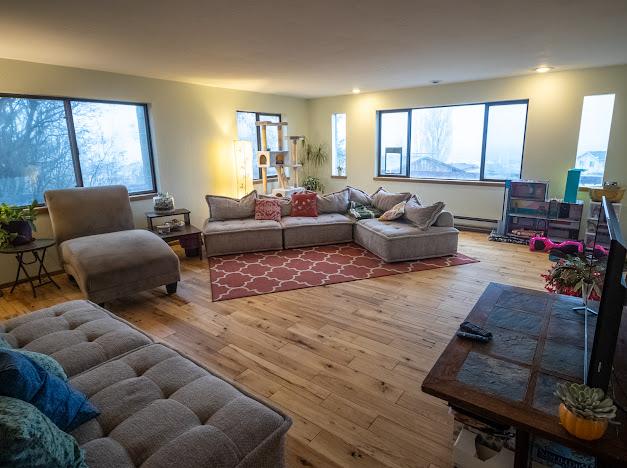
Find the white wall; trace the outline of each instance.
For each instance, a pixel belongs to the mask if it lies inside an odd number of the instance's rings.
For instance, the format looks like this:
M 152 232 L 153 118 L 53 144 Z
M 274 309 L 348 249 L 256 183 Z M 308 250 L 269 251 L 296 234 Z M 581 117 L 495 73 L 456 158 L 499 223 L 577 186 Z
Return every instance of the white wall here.
M 173 193 L 178 207 L 186 207 L 192 211 L 192 222 L 200 227 L 207 216 L 207 206 L 203 197 L 206 193 L 235 195 L 235 184 L 233 167 L 233 140 L 237 138 L 236 110 L 245 110 L 281 113 L 284 120 L 289 122 L 289 134 L 307 134 L 307 103 L 304 99 L 192 85 L 169 81 L 0 59 L 0 92 L 7 93 L 72 97 L 141 102 L 148 103 L 159 189 Z M 15 273 L 16 263 L 12 257 L 0 256 L 0 284 L 12 281 Z M 136 225 L 143 228 L 146 224 L 143 213 L 151 208 L 151 200 L 132 202 Z M 49 217 L 44 212 L 37 221 L 39 237 L 51 236 Z M 59 269 L 56 253 L 51 249 L 48 267 L 53 270 Z
M 391 190 L 417 192 L 427 203 L 441 200 L 457 215 L 499 220 L 502 207 L 503 187 L 456 184 L 439 184 L 431 182 L 402 182 L 373 180 L 376 170 L 376 110 L 522 99 L 529 99 L 528 117 L 522 177 L 550 181 L 550 194 L 556 197 L 563 196 L 567 169 L 574 167 L 583 99 L 585 95 L 609 93 L 616 94 L 613 120 L 606 167 L 606 178 L 627 184 L 627 65 L 604 68 L 531 75 L 527 76 L 442 85 L 315 99 L 309 102 L 309 134 L 313 139 L 331 144 L 331 113 L 342 112 L 347 113 L 347 179 L 331 179 L 331 161 L 322 173 L 327 192 L 338 189 L 348 184 L 373 190 L 382 185 Z M 627 231 L 627 215 L 622 224 Z M 580 198 L 586 198 L 586 194 L 580 193 Z

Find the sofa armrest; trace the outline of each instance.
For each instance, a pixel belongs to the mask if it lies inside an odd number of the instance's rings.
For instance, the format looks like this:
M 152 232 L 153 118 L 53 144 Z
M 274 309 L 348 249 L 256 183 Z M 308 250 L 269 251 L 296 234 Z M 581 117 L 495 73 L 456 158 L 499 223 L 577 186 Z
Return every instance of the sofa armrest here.
M 434 226 L 443 227 L 454 227 L 454 218 L 452 213 L 448 211 L 442 211 L 439 215 L 434 224 Z

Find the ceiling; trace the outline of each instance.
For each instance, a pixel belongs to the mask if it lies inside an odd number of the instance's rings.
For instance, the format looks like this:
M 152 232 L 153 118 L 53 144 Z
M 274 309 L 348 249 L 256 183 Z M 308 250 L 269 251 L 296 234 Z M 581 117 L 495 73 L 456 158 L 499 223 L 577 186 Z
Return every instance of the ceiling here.
M 306 97 L 348 94 L 354 86 L 366 91 L 426 85 L 432 80 L 455 82 L 523 74 L 542 64 L 549 64 L 558 70 L 627 63 L 627 0 L 332 0 L 221 0 L 103 0 L 21 0 L 3 2 L 0 17 L 0 57 L 136 75 L 223 87 Z

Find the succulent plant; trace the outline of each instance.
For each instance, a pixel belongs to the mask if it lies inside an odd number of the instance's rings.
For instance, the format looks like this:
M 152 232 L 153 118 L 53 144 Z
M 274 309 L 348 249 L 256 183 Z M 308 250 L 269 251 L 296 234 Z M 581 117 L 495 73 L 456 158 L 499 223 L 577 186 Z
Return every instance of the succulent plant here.
M 568 410 L 580 417 L 591 420 L 605 420 L 609 421 L 615 418 L 617 409 L 612 400 L 604 395 L 603 390 L 596 388 L 592 388 L 582 384 L 571 383 L 565 384 L 558 384 L 555 393 Z

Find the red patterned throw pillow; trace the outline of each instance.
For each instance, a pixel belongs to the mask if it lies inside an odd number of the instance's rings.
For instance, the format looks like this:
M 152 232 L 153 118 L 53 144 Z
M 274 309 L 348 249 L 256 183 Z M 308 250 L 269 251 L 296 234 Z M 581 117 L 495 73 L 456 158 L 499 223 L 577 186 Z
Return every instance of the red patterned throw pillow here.
M 281 221 L 281 211 L 280 200 L 276 199 L 270 199 L 266 198 L 262 199 L 255 199 L 255 220 L 266 220 Z
M 317 194 L 314 192 L 300 192 L 292 195 L 291 199 L 292 203 L 291 216 L 308 217 L 318 217 L 317 204 Z

